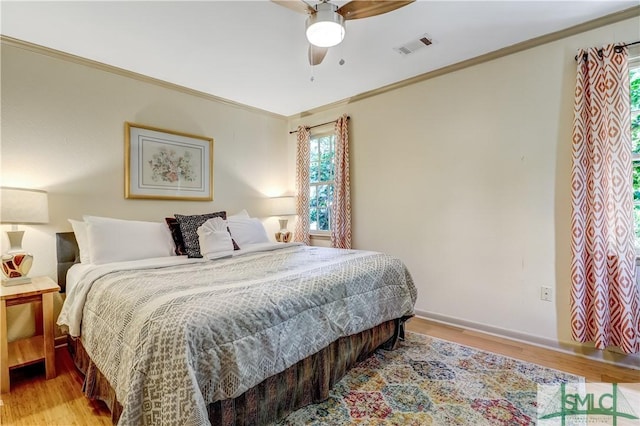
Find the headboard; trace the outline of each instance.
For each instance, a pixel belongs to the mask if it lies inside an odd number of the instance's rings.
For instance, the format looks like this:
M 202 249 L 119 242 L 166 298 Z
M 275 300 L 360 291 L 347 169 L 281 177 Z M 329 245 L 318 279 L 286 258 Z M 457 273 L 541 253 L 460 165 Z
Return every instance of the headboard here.
M 60 233 L 56 233 L 57 270 L 57 280 L 62 292 L 65 292 L 66 288 L 66 278 L 67 272 L 71 266 L 80 262 L 79 248 L 75 236 L 74 232 L 64 232 Z

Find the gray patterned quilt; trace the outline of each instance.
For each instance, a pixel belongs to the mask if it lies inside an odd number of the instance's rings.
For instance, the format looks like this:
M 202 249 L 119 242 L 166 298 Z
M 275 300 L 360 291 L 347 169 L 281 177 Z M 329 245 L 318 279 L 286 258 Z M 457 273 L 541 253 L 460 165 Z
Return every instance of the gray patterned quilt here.
M 282 249 L 205 262 L 185 263 L 167 267 L 149 266 L 139 269 L 116 270 L 88 275 L 73 290 L 87 294 L 82 309 L 81 339 L 87 352 L 114 389 L 123 409 L 119 424 L 154 424 L 197 425 L 208 424 L 206 404 L 219 400 L 237 397 L 266 378 L 282 371 L 341 337 L 357 333 L 386 321 L 413 313 L 416 291 L 410 275 L 400 260 L 380 253 L 301 246 L 289 246 Z M 70 325 L 69 314 L 64 307 L 58 324 Z

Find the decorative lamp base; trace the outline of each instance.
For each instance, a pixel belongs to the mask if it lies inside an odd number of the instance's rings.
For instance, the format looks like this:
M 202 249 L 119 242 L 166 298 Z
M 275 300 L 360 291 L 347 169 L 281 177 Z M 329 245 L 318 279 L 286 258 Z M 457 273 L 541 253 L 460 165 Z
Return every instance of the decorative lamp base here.
M 2 272 L 4 276 L 3 280 L 8 282 L 12 280 L 21 279 L 27 279 L 27 275 L 33 263 L 33 255 L 28 253 L 21 252 L 17 253 L 8 253 L 1 256 Z
M 275 238 L 277 242 L 281 242 L 286 243 L 290 242 L 291 240 L 292 235 L 291 232 L 278 232 L 275 234 Z

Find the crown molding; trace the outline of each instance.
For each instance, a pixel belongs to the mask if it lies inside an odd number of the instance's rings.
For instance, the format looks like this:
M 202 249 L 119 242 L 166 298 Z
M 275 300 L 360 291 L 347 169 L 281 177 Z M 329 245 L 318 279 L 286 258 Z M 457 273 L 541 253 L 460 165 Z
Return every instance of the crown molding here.
M 0 41 L 2 45 L 10 46 L 59 59 L 83 65 L 176 91 L 227 105 L 232 107 L 281 119 L 295 119 L 305 117 L 353 103 L 368 98 L 470 67 L 578 34 L 604 26 L 640 16 L 640 5 L 561 30 L 528 40 L 482 55 L 388 85 L 306 111 L 289 116 L 285 116 L 196 90 L 99 62 L 4 35 L 0 35 Z
M 343 107 L 349 104 L 394 90 L 477 65 L 529 49 L 601 27 L 640 16 L 640 5 L 639 5 L 561 30 L 531 39 L 447 66 L 369 91 L 338 101 L 292 115 L 287 118 L 291 120 L 305 117 L 336 108 Z
M 196 90 L 131 71 L 61 51 L 32 43 L 4 35 L 0 35 L 0 43 L 4 46 L 9 46 L 47 56 L 65 61 L 74 63 L 136 80 L 197 97 L 224 104 L 228 106 L 280 119 L 287 120 L 286 116 L 237 102 Z

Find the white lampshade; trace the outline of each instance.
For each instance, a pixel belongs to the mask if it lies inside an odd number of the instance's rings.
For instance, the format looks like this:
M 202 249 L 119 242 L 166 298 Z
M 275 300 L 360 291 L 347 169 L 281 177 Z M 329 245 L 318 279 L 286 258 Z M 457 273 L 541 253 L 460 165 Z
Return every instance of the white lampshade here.
M 320 47 L 332 47 L 342 42 L 346 33 L 343 16 L 336 12 L 338 6 L 328 3 L 319 3 L 316 7 L 317 12 L 307 18 L 306 27 L 306 35 L 309 42 L 313 45 Z
M 18 224 L 43 224 L 49 221 L 47 192 L 43 191 L 18 188 L 0 187 L 0 223 L 7 224 L 12 224 L 12 231 L 7 231 L 10 245 L 9 251 L 1 256 L 1 266 L 3 275 L 2 286 L 25 284 L 32 281 L 27 275 L 33 262 L 33 255 L 24 251 L 22 247 L 22 242 L 24 231 L 16 229 Z
M 47 193 L 44 191 L 18 188 L 2 187 L 0 193 L 0 223 L 9 224 L 39 224 L 48 223 L 49 219 Z
M 271 211 L 271 216 L 290 216 L 296 214 L 296 210 L 295 197 L 291 196 L 287 196 L 283 197 L 276 197 L 270 199 Z

